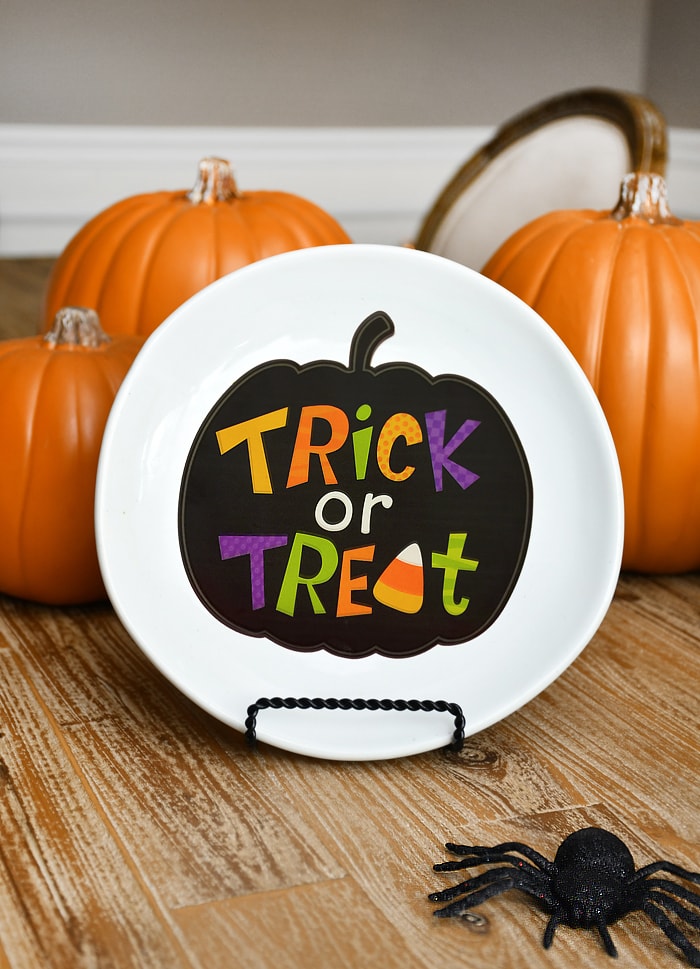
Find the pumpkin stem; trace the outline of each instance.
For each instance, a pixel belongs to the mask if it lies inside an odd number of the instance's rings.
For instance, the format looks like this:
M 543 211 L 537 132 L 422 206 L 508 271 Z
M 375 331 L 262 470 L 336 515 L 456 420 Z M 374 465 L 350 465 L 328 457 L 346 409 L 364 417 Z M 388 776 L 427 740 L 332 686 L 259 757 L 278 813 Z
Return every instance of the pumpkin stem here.
M 622 181 L 619 199 L 616 207 L 611 213 L 612 218 L 619 221 L 631 217 L 641 218 L 651 224 L 679 224 L 682 220 L 674 217 L 669 207 L 665 180 L 661 175 L 652 173 L 634 172 L 626 175 Z
M 206 157 L 200 160 L 197 181 L 187 197 L 193 204 L 210 204 L 228 201 L 238 196 L 237 187 L 230 164 L 227 160 L 215 157 Z
M 61 309 L 57 312 L 51 329 L 45 334 L 44 339 L 51 347 L 64 346 L 78 346 L 92 349 L 96 349 L 111 341 L 109 336 L 103 330 L 97 313 L 92 309 L 83 307 L 69 306 Z
M 394 333 L 394 323 L 385 311 L 375 311 L 360 324 L 353 337 L 350 353 L 349 366 L 350 371 L 355 372 L 370 369 L 369 365 L 371 356 L 378 345 Z

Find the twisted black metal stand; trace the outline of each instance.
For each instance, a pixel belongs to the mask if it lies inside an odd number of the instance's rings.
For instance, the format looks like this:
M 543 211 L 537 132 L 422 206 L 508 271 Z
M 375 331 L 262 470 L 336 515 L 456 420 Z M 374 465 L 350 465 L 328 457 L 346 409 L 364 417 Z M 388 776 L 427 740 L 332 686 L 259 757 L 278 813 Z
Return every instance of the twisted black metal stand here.
M 246 732 L 245 736 L 250 746 L 254 748 L 256 744 L 256 726 L 258 712 L 265 709 L 291 709 L 366 710 L 444 712 L 450 713 L 454 717 L 455 727 L 452 743 L 447 746 L 448 750 L 458 752 L 462 749 L 465 736 L 464 730 L 466 722 L 461 708 L 458 704 L 441 700 L 434 701 L 430 700 L 376 699 L 325 698 L 261 697 L 247 708 L 247 717 L 245 721 Z

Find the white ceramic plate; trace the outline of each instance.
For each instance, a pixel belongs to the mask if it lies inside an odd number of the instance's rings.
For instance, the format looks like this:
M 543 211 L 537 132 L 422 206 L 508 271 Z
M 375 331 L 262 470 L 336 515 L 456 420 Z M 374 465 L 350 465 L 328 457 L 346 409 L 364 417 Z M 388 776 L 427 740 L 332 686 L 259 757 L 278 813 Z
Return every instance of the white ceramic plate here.
M 612 439 L 592 389 L 568 350 L 535 313 L 505 290 L 467 268 L 437 256 L 396 247 L 355 245 L 309 249 L 267 259 L 221 279 L 185 303 L 149 338 L 120 389 L 107 425 L 99 466 L 96 505 L 97 550 L 109 596 L 123 623 L 152 662 L 186 695 L 221 720 L 243 731 L 247 707 L 262 696 L 444 700 L 462 705 L 468 736 L 505 717 L 547 687 L 588 644 L 607 611 L 616 585 L 622 553 L 623 517 L 620 475 Z M 454 726 L 449 714 L 392 711 L 264 710 L 257 720 L 258 739 L 292 751 L 334 759 L 379 759 L 413 754 L 449 744 Z M 380 593 L 379 572 L 406 547 L 426 578 L 415 609 Z M 395 332 L 375 340 L 360 379 L 349 374 L 349 352 L 359 325 L 378 310 L 390 316 Z M 285 537 L 258 553 L 224 550 L 228 535 L 275 534 Z M 325 454 L 336 483 L 321 477 L 323 447 L 343 408 L 350 421 L 336 429 L 345 445 Z M 350 445 L 353 431 L 371 426 L 376 422 L 367 472 Z M 220 526 L 225 537 L 213 558 L 199 561 L 198 536 Z M 238 424 L 272 412 L 264 431 L 245 435 Z M 490 451 L 471 451 L 472 442 L 491 440 L 505 453 L 503 468 Z M 229 435 L 214 457 L 205 455 L 205 444 L 225 425 Z M 296 436 L 302 413 L 316 415 L 315 437 Z M 486 408 L 481 426 L 462 423 L 481 400 Z M 373 456 L 386 420 L 390 432 L 379 464 Z M 325 424 L 310 407 L 332 402 L 333 415 Z M 298 445 L 297 479 L 282 478 Z M 264 575 L 253 603 L 254 558 Z M 459 473 L 470 466 L 481 475 L 473 487 Z M 428 431 L 427 412 L 451 423 Z M 499 567 L 498 555 L 507 557 L 504 575 L 488 579 Z M 233 590 L 221 605 L 221 575 Z M 371 402 L 375 415 L 349 412 Z M 395 402 L 404 424 L 389 422 Z M 513 539 L 495 553 L 502 532 Z M 323 563 L 309 573 L 309 554 Z M 370 518 L 362 519 L 369 493 Z M 310 552 L 306 540 L 323 544 Z

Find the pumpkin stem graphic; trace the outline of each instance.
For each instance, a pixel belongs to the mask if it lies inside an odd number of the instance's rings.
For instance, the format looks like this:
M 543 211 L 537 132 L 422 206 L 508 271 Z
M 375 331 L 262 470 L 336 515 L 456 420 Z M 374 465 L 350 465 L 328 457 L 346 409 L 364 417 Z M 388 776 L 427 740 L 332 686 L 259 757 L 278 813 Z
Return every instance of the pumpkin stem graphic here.
M 395 332 L 393 321 L 386 312 L 380 310 L 373 313 L 360 324 L 354 335 L 351 346 L 349 364 L 349 368 L 351 372 L 370 369 L 369 364 L 370 359 L 377 346 Z

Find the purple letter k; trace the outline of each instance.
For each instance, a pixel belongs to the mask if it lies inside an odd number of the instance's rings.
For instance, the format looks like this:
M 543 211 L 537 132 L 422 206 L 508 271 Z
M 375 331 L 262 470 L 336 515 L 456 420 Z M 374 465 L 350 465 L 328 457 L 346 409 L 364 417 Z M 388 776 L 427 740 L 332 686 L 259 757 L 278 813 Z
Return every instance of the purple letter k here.
M 451 460 L 450 456 L 479 425 L 481 421 L 467 419 L 447 443 L 444 442 L 446 417 L 446 410 L 425 413 L 426 426 L 433 470 L 436 491 L 440 492 L 443 488 L 443 469 L 447 470 L 460 486 L 464 490 L 474 483 L 480 476 Z

